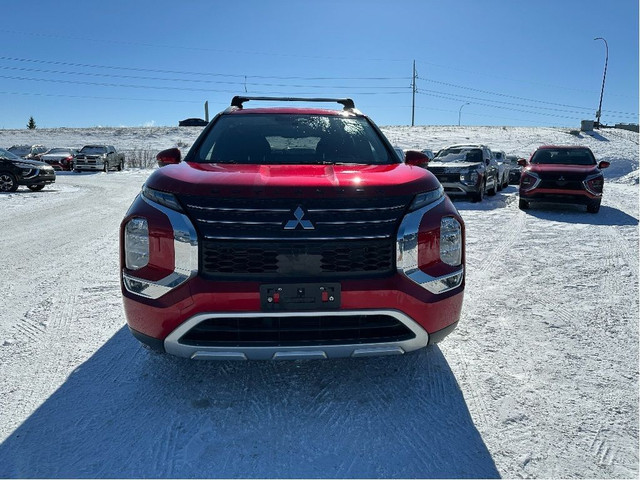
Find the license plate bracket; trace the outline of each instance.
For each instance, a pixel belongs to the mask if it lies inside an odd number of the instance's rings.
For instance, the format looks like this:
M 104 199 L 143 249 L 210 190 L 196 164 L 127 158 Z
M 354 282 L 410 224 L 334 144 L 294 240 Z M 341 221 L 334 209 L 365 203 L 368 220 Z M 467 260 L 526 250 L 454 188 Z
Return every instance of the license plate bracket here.
M 305 311 L 332 310 L 339 309 L 341 301 L 341 287 L 340 283 L 298 283 L 294 284 L 266 284 L 260 286 L 260 293 L 261 307 L 263 311 Z

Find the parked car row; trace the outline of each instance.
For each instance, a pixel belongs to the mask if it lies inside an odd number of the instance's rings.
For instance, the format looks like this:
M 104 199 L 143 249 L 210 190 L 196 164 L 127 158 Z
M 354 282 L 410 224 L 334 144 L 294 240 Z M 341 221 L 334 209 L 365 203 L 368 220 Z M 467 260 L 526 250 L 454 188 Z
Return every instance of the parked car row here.
M 71 147 L 64 147 L 48 148 L 42 145 L 14 145 L 6 150 L 19 157 L 25 159 L 41 161 L 50 165 L 57 171 L 79 171 L 86 170 L 95 171 L 122 170 L 124 167 L 125 158 L 123 153 L 119 153 L 113 145 L 86 145 L 79 149 Z
M 120 171 L 124 169 L 125 159 L 124 154 L 118 152 L 112 145 L 87 145 L 78 150 L 71 147 L 59 147 L 48 149 L 41 145 L 15 145 L 7 149 L 0 149 L 0 192 L 12 192 L 17 190 L 18 186 L 23 185 L 34 191 L 40 190 L 49 184 L 55 182 L 55 171 L 73 171 L 78 172 L 83 170 L 96 171 L 104 171 L 115 170 Z
M 507 155 L 501 150 L 492 150 L 484 144 L 461 144 L 447 147 L 439 151 L 432 159 L 426 160 L 424 166 L 436 176 L 449 196 L 454 197 L 466 196 L 475 201 L 482 201 L 485 194 L 492 195 L 511 184 L 519 185 L 519 207 L 524 210 L 529 208 L 532 203 L 551 203 L 585 205 L 588 212 L 597 213 L 600 209 L 604 180 L 601 170 L 610 166 L 608 161 L 597 162 L 591 150 L 587 147 L 565 146 L 541 146 L 533 153 L 528 161 L 513 155 Z M 421 150 L 426 154 L 427 150 Z

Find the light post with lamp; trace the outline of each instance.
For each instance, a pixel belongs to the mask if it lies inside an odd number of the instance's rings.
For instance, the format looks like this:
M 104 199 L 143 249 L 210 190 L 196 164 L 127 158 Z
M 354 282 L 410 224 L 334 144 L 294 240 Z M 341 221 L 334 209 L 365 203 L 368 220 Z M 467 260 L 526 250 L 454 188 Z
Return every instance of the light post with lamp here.
M 462 125 L 461 124 L 461 113 L 462 109 L 465 105 L 469 105 L 471 103 L 467 102 L 460 107 L 459 111 L 458 126 Z
M 603 40 L 605 44 L 606 52 L 605 62 L 604 69 L 601 91 L 599 105 L 598 109 L 596 113 L 596 125 L 595 123 L 596 128 L 600 128 L 600 122 L 602 102 L 605 85 L 606 76 L 608 61 L 608 45 L 607 40 L 601 37 L 597 37 L 593 40 Z

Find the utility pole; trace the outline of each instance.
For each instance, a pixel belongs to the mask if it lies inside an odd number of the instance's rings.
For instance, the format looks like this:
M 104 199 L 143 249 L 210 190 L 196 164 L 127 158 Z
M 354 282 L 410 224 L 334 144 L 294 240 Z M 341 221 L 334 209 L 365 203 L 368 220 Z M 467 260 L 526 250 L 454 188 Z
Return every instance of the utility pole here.
M 416 80 L 417 76 L 415 64 L 415 59 L 413 62 L 412 87 L 412 107 L 411 122 L 411 126 L 414 126 L 415 114 L 415 104 L 416 84 Z
M 606 77 L 608 61 L 608 45 L 607 40 L 601 37 L 597 37 L 593 40 L 603 40 L 605 44 L 606 52 L 604 68 L 603 78 L 598 110 L 596 113 L 596 125 L 595 123 L 596 128 L 600 128 L 600 122 L 602 102 L 605 85 L 605 81 Z

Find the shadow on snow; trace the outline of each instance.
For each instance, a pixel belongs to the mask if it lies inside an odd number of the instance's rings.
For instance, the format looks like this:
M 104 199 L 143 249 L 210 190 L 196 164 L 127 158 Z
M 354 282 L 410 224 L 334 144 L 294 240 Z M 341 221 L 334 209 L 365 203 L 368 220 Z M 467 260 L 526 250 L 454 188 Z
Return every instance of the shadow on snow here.
M 63 385 L 50 397 L 0 445 L 0 477 L 45 478 L 115 477 L 322 478 L 499 477 L 495 465 L 474 424 L 455 378 L 438 346 L 400 357 L 299 362 L 196 362 L 143 351 L 124 326 L 87 361 L 71 373 Z
M 638 219 L 616 208 L 608 206 L 601 206 L 600 211 L 596 214 L 586 212 L 586 207 L 582 206 L 548 204 L 541 203 L 537 204 L 532 204 L 526 213 L 541 219 L 567 223 L 593 225 L 616 226 L 637 226 L 639 222 Z

